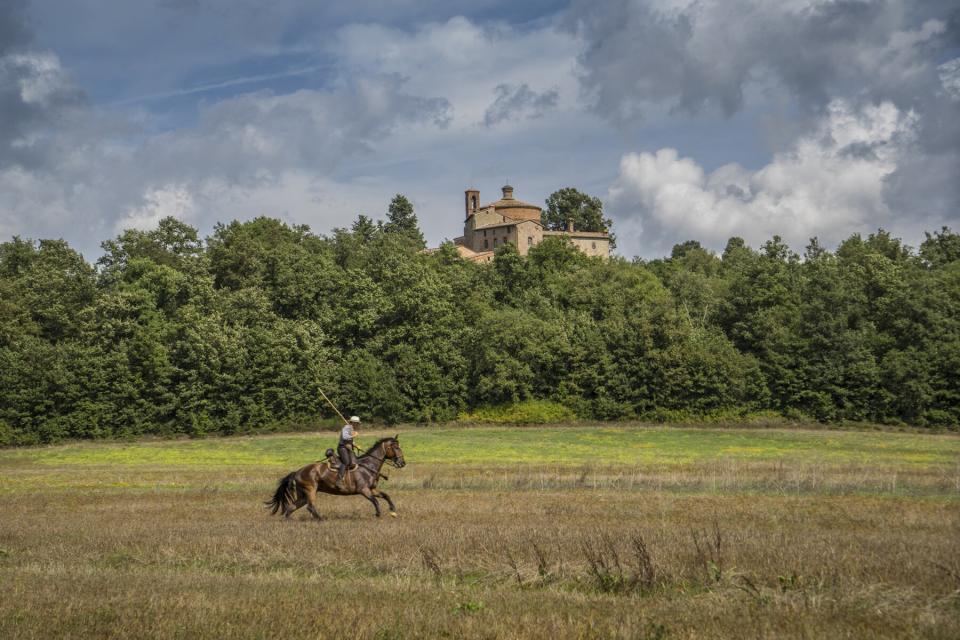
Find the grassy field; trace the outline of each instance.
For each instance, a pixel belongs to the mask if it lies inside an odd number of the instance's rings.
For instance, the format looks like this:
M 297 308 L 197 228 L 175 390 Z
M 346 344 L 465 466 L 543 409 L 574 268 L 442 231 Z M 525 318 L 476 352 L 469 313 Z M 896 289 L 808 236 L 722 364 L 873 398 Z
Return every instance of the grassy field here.
M 322 523 L 300 512 L 289 522 L 267 516 L 262 506 L 283 474 L 320 456 L 335 438 L 332 434 L 130 443 L 88 443 L 0 452 L 0 637 L 316 638 L 497 637 L 645 638 L 764 637 L 960 637 L 960 437 L 949 435 L 843 431 L 607 427 L 407 429 L 400 434 L 408 467 L 391 471 L 384 487 L 397 503 L 401 518 L 377 520 L 364 499 L 321 497 Z

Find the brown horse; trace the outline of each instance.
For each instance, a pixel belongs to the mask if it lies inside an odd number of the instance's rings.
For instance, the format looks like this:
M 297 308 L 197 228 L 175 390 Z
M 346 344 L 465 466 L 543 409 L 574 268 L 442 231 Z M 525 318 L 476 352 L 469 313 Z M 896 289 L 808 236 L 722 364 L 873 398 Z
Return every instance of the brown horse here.
M 281 510 L 285 518 L 289 518 L 293 512 L 305 505 L 315 519 L 322 519 L 316 508 L 317 493 L 322 492 L 335 495 L 362 495 L 373 503 L 377 517 L 382 516 L 377 498 L 384 498 L 389 506 L 391 516 L 396 517 L 395 505 L 387 494 L 376 488 L 381 475 L 380 471 L 384 463 L 388 461 L 399 469 L 406 465 L 397 437 L 380 439 L 370 447 L 366 453 L 358 457 L 356 467 L 346 472 L 342 489 L 337 487 L 338 468 L 331 455 L 325 460 L 307 465 L 281 479 L 272 499 L 265 503 L 273 515 Z

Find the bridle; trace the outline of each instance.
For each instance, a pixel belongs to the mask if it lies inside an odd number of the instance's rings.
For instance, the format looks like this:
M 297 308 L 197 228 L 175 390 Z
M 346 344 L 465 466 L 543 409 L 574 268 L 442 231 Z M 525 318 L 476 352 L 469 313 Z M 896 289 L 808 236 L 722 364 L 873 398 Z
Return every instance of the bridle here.
M 394 441 L 390 442 L 391 449 L 390 450 L 394 457 L 387 457 L 385 453 L 384 463 L 388 464 L 394 468 L 397 469 L 401 468 L 401 465 L 398 465 L 396 457 L 397 455 L 396 449 L 393 447 L 398 447 L 398 444 L 395 439 Z
M 380 448 L 384 449 L 383 456 L 384 454 L 383 464 L 387 464 L 396 469 L 402 468 L 398 465 L 395 457 L 392 458 L 387 456 L 385 444 L 390 444 L 391 448 L 390 450 L 396 457 L 396 451 L 392 448 L 396 442 L 395 440 L 392 442 L 380 444 Z M 363 467 L 369 471 L 376 471 L 362 463 L 366 460 L 358 457 L 357 464 Z M 370 455 L 369 452 L 364 452 L 364 456 Z

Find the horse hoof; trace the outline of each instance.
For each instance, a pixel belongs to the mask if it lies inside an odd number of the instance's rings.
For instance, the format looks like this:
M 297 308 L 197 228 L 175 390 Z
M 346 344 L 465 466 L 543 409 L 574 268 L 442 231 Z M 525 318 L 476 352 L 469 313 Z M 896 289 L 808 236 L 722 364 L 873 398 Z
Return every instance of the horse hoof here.
M 395 518 L 399 516 L 398 515 L 396 512 L 390 512 L 390 516 Z

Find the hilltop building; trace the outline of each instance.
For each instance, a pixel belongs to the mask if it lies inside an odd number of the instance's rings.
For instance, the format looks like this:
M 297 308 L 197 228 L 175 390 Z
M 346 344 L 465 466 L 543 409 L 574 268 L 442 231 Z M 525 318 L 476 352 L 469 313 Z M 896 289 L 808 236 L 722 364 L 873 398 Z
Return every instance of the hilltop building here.
M 487 262 L 492 260 L 495 250 L 507 242 L 513 244 L 521 255 L 526 255 L 531 248 L 539 244 L 544 238 L 552 236 L 565 236 L 580 250 L 590 256 L 609 257 L 610 238 L 608 233 L 576 231 L 571 220 L 566 231 L 552 231 L 543 229 L 540 207 L 514 198 L 512 185 L 502 187 L 502 198 L 492 203 L 480 206 L 480 191 L 468 188 L 465 192 L 465 218 L 463 235 L 454 239 L 457 250 L 463 258 L 477 262 Z

